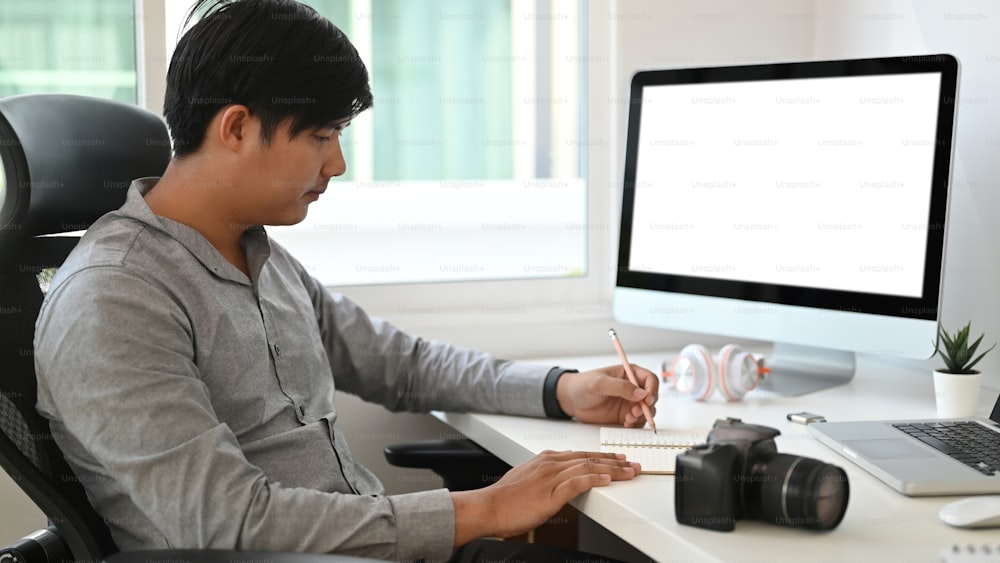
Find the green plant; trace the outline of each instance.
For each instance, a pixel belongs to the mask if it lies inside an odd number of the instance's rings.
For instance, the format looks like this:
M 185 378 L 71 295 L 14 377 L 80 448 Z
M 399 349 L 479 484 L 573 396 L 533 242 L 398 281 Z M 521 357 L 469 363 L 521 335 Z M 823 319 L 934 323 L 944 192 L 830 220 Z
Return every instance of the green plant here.
M 955 374 L 967 374 L 976 373 L 973 367 L 989 352 L 995 348 L 996 344 L 981 353 L 977 356 L 975 355 L 985 334 L 980 335 L 975 341 L 970 344 L 969 337 L 971 321 L 962 328 L 952 334 L 939 325 L 939 338 L 935 345 L 935 351 L 942 359 L 946 367 L 943 371 Z

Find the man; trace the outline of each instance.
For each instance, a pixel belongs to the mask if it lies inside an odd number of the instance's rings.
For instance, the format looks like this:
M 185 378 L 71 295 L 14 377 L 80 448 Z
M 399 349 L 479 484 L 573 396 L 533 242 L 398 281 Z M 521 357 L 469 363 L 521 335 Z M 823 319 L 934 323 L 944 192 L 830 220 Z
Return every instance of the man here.
M 121 209 L 105 216 L 90 229 L 53 280 L 37 324 L 36 351 L 40 412 L 50 419 L 54 436 L 121 549 L 200 547 L 352 553 L 389 559 L 495 558 L 497 542 L 475 542 L 476 538 L 522 534 L 588 489 L 635 476 L 637 466 L 618 456 L 591 452 L 547 452 L 514 469 L 495 484 L 472 492 L 433 491 L 387 496 L 375 476 L 353 459 L 339 426 L 333 399 L 336 391 L 350 392 L 394 410 L 472 410 L 536 416 L 570 416 L 589 423 L 643 425 L 641 402 L 654 406 L 658 379 L 648 370 L 637 369 L 642 388 L 628 383 L 620 366 L 584 373 L 514 363 L 412 336 L 369 316 L 347 298 L 330 293 L 281 247 L 270 241 L 261 226 L 296 224 L 345 166 L 338 137 L 353 116 L 372 105 L 367 72 L 347 38 L 327 20 L 292 0 L 199 1 L 191 11 L 203 16 L 180 40 L 169 68 L 165 112 L 176 154 L 161 178 L 137 179 Z

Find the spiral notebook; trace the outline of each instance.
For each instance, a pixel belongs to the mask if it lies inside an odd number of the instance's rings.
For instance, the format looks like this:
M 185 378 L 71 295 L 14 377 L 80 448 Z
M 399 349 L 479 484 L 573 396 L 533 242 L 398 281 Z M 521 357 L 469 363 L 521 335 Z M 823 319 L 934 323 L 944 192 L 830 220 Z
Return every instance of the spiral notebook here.
M 640 463 L 642 468 L 640 474 L 674 474 L 677 455 L 695 445 L 704 443 L 708 430 L 675 429 L 660 429 L 655 433 L 650 429 L 610 427 L 601 427 L 600 432 L 600 452 L 625 454 L 628 460 Z

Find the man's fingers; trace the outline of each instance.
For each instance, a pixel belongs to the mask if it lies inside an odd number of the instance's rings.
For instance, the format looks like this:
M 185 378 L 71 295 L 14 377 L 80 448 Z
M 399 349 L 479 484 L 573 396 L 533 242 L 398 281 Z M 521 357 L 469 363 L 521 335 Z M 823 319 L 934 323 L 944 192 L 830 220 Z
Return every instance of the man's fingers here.
M 659 379 L 656 374 L 640 366 L 632 365 L 632 369 L 637 378 L 639 386 L 648 391 L 647 400 L 647 404 L 653 404 L 654 400 L 658 393 Z
M 565 504 L 581 494 L 595 487 L 608 485 L 612 480 L 610 476 L 605 474 L 586 474 L 573 477 L 561 483 L 554 489 L 553 494 L 558 501 Z
M 638 385 L 633 385 L 624 374 L 624 368 L 621 366 L 622 377 L 602 377 L 594 379 L 592 390 L 595 394 L 612 397 L 617 397 L 629 401 L 636 402 L 643 400 L 650 406 L 654 404 L 658 393 L 658 381 L 654 373 L 632 364 L 632 369 L 637 378 Z
M 644 415 L 643 411 L 640 404 L 636 403 L 637 404 L 633 404 L 630 410 L 630 414 L 637 420 L 641 419 Z M 647 405 L 650 410 L 651 415 L 655 417 L 656 411 L 655 405 Z
M 542 462 L 547 462 L 546 473 L 554 476 L 559 480 L 590 473 L 611 475 L 613 480 L 627 479 L 635 475 L 639 468 L 638 464 L 628 461 L 623 454 L 600 452 L 568 451 L 564 452 L 543 452 L 540 456 Z
M 612 397 L 616 397 L 630 401 L 635 402 L 649 397 L 649 391 L 642 387 L 637 387 L 626 379 L 619 379 L 612 377 L 601 377 L 594 380 L 594 392 L 599 395 Z
M 556 478 L 563 481 L 584 475 L 608 475 L 611 480 L 620 480 L 631 479 L 639 471 L 639 465 L 623 459 L 615 459 L 588 457 L 560 462 L 562 467 Z
M 589 458 L 611 460 L 620 462 L 625 458 L 620 454 L 605 452 L 581 451 L 571 450 L 559 451 L 545 450 L 538 455 L 554 461 L 567 461 L 583 459 L 591 459 Z
M 576 460 L 572 462 L 555 477 L 557 482 L 552 491 L 554 498 L 560 503 L 565 504 L 580 494 L 596 486 L 604 486 L 614 481 L 633 479 L 640 469 L 639 464 L 629 463 L 622 465 L 611 465 L 595 458 L 590 460 Z
M 644 416 L 633 414 L 631 411 L 626 414 L 624 422 L 624 426 L 629 428 L 636 427 L 640 428 L 644 426 L 646 422 Z

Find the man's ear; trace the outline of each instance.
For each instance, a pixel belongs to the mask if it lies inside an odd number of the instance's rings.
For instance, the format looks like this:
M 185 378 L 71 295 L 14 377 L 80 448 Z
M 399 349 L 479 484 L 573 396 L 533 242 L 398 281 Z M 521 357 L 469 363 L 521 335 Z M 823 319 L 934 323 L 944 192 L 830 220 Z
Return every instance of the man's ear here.
M 215 128 L 217 135 L 217 140 L 224 146 L 235 152 L 240 152 L 244 147 L 247 141 L 256 138 L 251 135 L 253 127 L 250 111 L 245 105 L 235 104 L 223 108 L 218 115 Z

